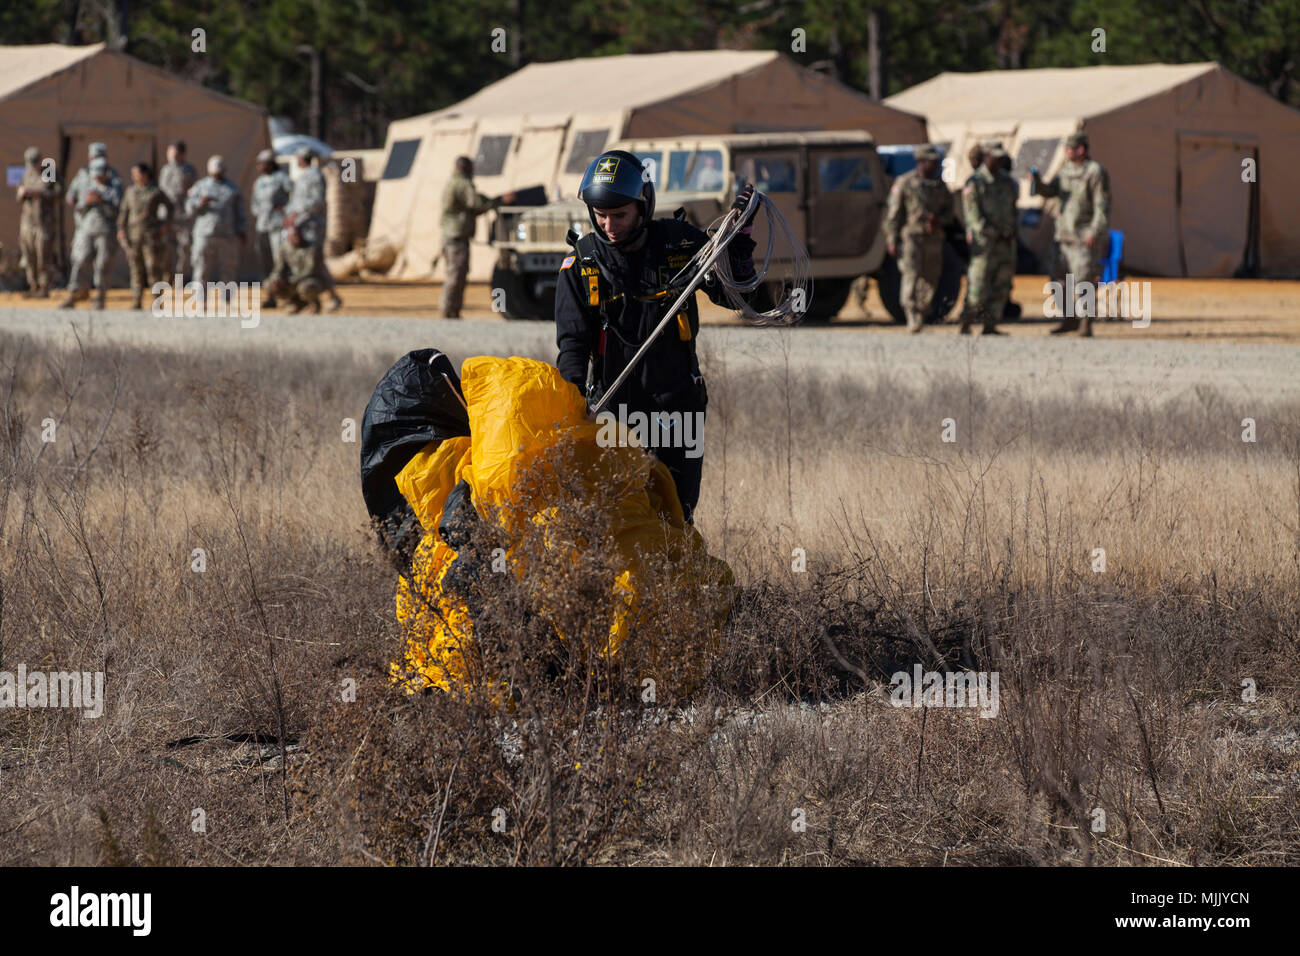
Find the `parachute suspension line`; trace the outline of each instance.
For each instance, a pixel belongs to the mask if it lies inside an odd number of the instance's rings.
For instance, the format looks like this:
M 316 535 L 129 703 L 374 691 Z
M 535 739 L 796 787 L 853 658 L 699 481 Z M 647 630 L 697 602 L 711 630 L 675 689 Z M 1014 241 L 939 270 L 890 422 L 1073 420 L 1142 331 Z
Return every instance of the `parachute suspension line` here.
M 726 293 L 728 301 L 746 323 L 759 326 L 790 325 L 798 322 L 811 304 L 813 288 L 810 259 L 797 234 L 770 198 L 756 191 L 743 219 L 723 217 L 708 226 L 714 240 L 726 246 L 747 223 L 752 222 L 761 206 L 766 219 L 766 249 L 761 261 L 755 263 L 755 274 L 750 280 L 742 282 L 733 276 L 729 257 L 719 257 L 713 267 L 714 273 Z M 756 311 L 743 297 L 766 283 L 771 295 L 772 307 L 765 311 Z M 778 234 L 781 238 L 782 260 L 788 261 L 787 273 L 777 282 L 767 279 L 773 266 Z
M 442 373 L 442 376 L 448 386 L 449 390 L 466 411 L 469 411 L 465 400 L 450 378 L 446 373 Z M 430 364 L 433 364 L 431 359 Z
M 747 323 L 755 325 L 790 325 L 796 323 L 811 303 L 812 281 L 809 257 L 798 237 L 770 199 L 756 191 L 743 212 L 731 208 L 709 226 L 711 238 L 669 282 L 667 288 L 675 292 L 677 281 L 694 269 L 694 274 L 655 328 L 600 399 L 589 411 L 589 418 L 594 420 L 633 371 L 668 323 L 674 319 L 686 301 L 709 276 L 711 271 L 726 292 L 729 301 Z M 730 243 L 755 216 L 761 205 L 767 216 L 767 247 L 761 267 L 756 266 L 754 278 L 743 282 L 733 278 L 728 257 L 722 254 Z M 764 283 L 772 265 L 778 232 L 782 235 L 789 250 L 790 276 L 782 279 L 779 289 L 780 300 L 769 311 L 755 311 L 742 297 Z

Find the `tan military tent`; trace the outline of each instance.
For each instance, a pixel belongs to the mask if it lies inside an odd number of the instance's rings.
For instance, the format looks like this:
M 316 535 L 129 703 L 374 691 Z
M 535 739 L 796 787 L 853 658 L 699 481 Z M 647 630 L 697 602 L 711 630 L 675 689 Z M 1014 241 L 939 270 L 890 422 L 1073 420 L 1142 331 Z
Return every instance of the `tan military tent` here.
M 886 100 L 893 106 L 927 115 L 931 141 L 946 144 L 955 162 L 949 170 L 953 183 L 963 183 L 970 170 L 964 154 L 974 141 L 1000 138 L 1015 160 L 1015 176 L 1026 177 L 1030 166 L 1053 172 L 1064 160 L 1063 137 L 1080 128 L 1089 135 L 1092 156 L 1109 170 L 1112 193 L 1112 228 L 1125 232 L 1125 271 L 1168 276 L 1226 277 L 1255 261 L 1260 276 L 1300 277 L 1300 194 L 1293 171 L 1300 166 L 1300 114 L 1214 63 L 1004 71 L 967 74 L 945 73 Z M 1055 199 L 1047 202 L 1045 216 L 1033 211 L 1045 204 L 1022 183 L 1022 240 L 1042 256 L 1050 246 Z
M 827 76 L 808 69 L 773 51 L 697 51 L 590 58 L 530 65 L 446 109 L 393 122 L 388 131 L 385 169 L 377 189 L 369 236 L 371 245 L 390 242 L 399 254 L 390 276 L 413 278 L 429 276 L 440 245 L 440 196 L 458 154 L 476 158 L 476 187 L 492 196 L 520 187 L 543 185 L 551 196 L 573 197 L 588 162 L 613 140 L 704 133 L 865 129 L 880 143 L 923 142 L 925 122 L 918 116 L 885 106 Z M 488 279 L 495 254 L 486 243 L 488 217 L 482 217 L 471 251 L 471 278 Z
M 34 145 L 55 162 L 59 179 L 66 184 L 85 163 L 90 142 L 105 142 L 110 163 L 128 183 L 130 164 L 145 160 L 157 170 L 166 160 L 166 145 L 175 138 L 187 141 L 188 158 L 202 177 L 208 156 L 217 152 L 225 156 L 228 176 L 237 182 L 247 201 L 256 175 L 255 154 L 270 144 L 263 109 L 173 77 L 164 71 L 100 44 L 78 47 L 51 44 L 0 47 L 0 156 L 4 156 L 9 186 L 21 171 L 24 149 Z M 17 247 L 19 211 L 16 201 L 0 202 L 0 241 L 8 248 Z M 258 278 L 251 240 L 241 263 L 242 278 Z M 63 243 L 65 251 L 72 240 L 72 217 L 65 207 Z M 117 255 L 116 285 L 127 282 L 125 256 Z

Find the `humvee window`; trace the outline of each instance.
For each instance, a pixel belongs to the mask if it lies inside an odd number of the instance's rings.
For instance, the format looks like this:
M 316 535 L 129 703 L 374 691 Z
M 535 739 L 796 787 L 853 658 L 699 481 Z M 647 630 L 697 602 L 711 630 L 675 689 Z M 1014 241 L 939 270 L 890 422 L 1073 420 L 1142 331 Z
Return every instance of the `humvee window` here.
M 642 168 L 657 189 L 660 185 L 660 168 L 663 154 L 659 151 L 636 152 L 636 154 L 641 161 Z
M 704 190 L 711 191 L 721 189 L 725 182 L 721 151 L 712 149 L 694 151 L 680 150 L 674 151 L 670 154 L 667 186 L 665 190 Z
M 590 164 L 603 150 L 607 140 L 609 131 L 605 129 L 575 131 L 565 170 L 568 174 L 583 174 Z
M 766 194 L 797 192 L 797 176 L 794 161 L 782 159 L 762 158 L 746 161 L 743 171 L 744 177 L 753 182 L 757 190 Z
M 1017 153 L 1014 165 L 1014 173 L 1018 175 L 1028 175 L 1029 167 L 1037 167 L 1045 174 L 1059 141 L 1057 138 L 1050 139 L 1032 139 L 1024 141 Z
M 420 143 L 419 138 L 393 142 L 381 179 L 388 180 L 404 178 L 409 174 L 413 165 Z
M 483 136 L 480 140 L 478 151 L 474 163 L 475 173 L 484 176 L 498 175 L 502 173 L 509 148 L 513 138 L 511 135 L 495 135 L 491 136 Z
M 861 156 L 828 156 L 821 159 L 818 164 L 819 188 L 820 192 L 853 191 L 872 191 L 872 183 L 869 166 L 866 158 Z

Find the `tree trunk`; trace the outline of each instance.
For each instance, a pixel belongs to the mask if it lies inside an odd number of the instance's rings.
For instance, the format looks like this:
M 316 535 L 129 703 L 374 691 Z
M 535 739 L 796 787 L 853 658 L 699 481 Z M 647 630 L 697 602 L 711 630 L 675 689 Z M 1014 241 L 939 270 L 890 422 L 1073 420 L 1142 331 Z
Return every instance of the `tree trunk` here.
M 310 53 L 311 61 L 311 78 L 309 128 L 310 135 L 317 139 L 322 139 L 323 123 L 322 80 L 322 54 L 318 47 L 313 46 Z
M 81 5 L 79 0 L 64 0 L 64 16 L 66 27 L 66 36 L 64 41 L 65 45 L 77 45 L 77 27 Z
M 884 15 L 880 9 L 872 7 L 868 12 L 869 93 L 872 98 L 878 101 L 884 98 L 887 89 L 884 58 L 885 45 L 883 41 L 884 23 Z

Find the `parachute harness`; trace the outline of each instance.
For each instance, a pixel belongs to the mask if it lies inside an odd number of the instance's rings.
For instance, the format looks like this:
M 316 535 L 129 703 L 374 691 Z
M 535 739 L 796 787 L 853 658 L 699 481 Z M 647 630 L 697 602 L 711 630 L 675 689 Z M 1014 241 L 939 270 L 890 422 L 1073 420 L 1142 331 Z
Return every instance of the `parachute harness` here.
M 663 294 L 674 292 L 679 280 L 693 270 L 693 275 L 651 334 L 646 339 L 602 397 L 590 410 L 591 418 L 596 417 L 634 370 L 654 342 L 700 285 L 712 276 L 722 285 L 729 302 L 746 323 L 759 326 L 795 324 L 811 303 L 812 281 L 809 257 L 794 231 L 770 199 L 756 190 L 744 210 L 730 209 L 707 227 L 710 238 L 669 282 Z M 722 255 L 727 246 L 754 219 L 760 206 L 765 210 L 767 225 L 767 246 L 761 266 L 756 266 L 753 277 L 743 281 L 733 277 L 729 257 Z M 789 250 L 790 274 L 775 285 L 773 309 L 758 312 L 742 297 L 764 284 L 773 261 L 777 233 L 782 235 Z

